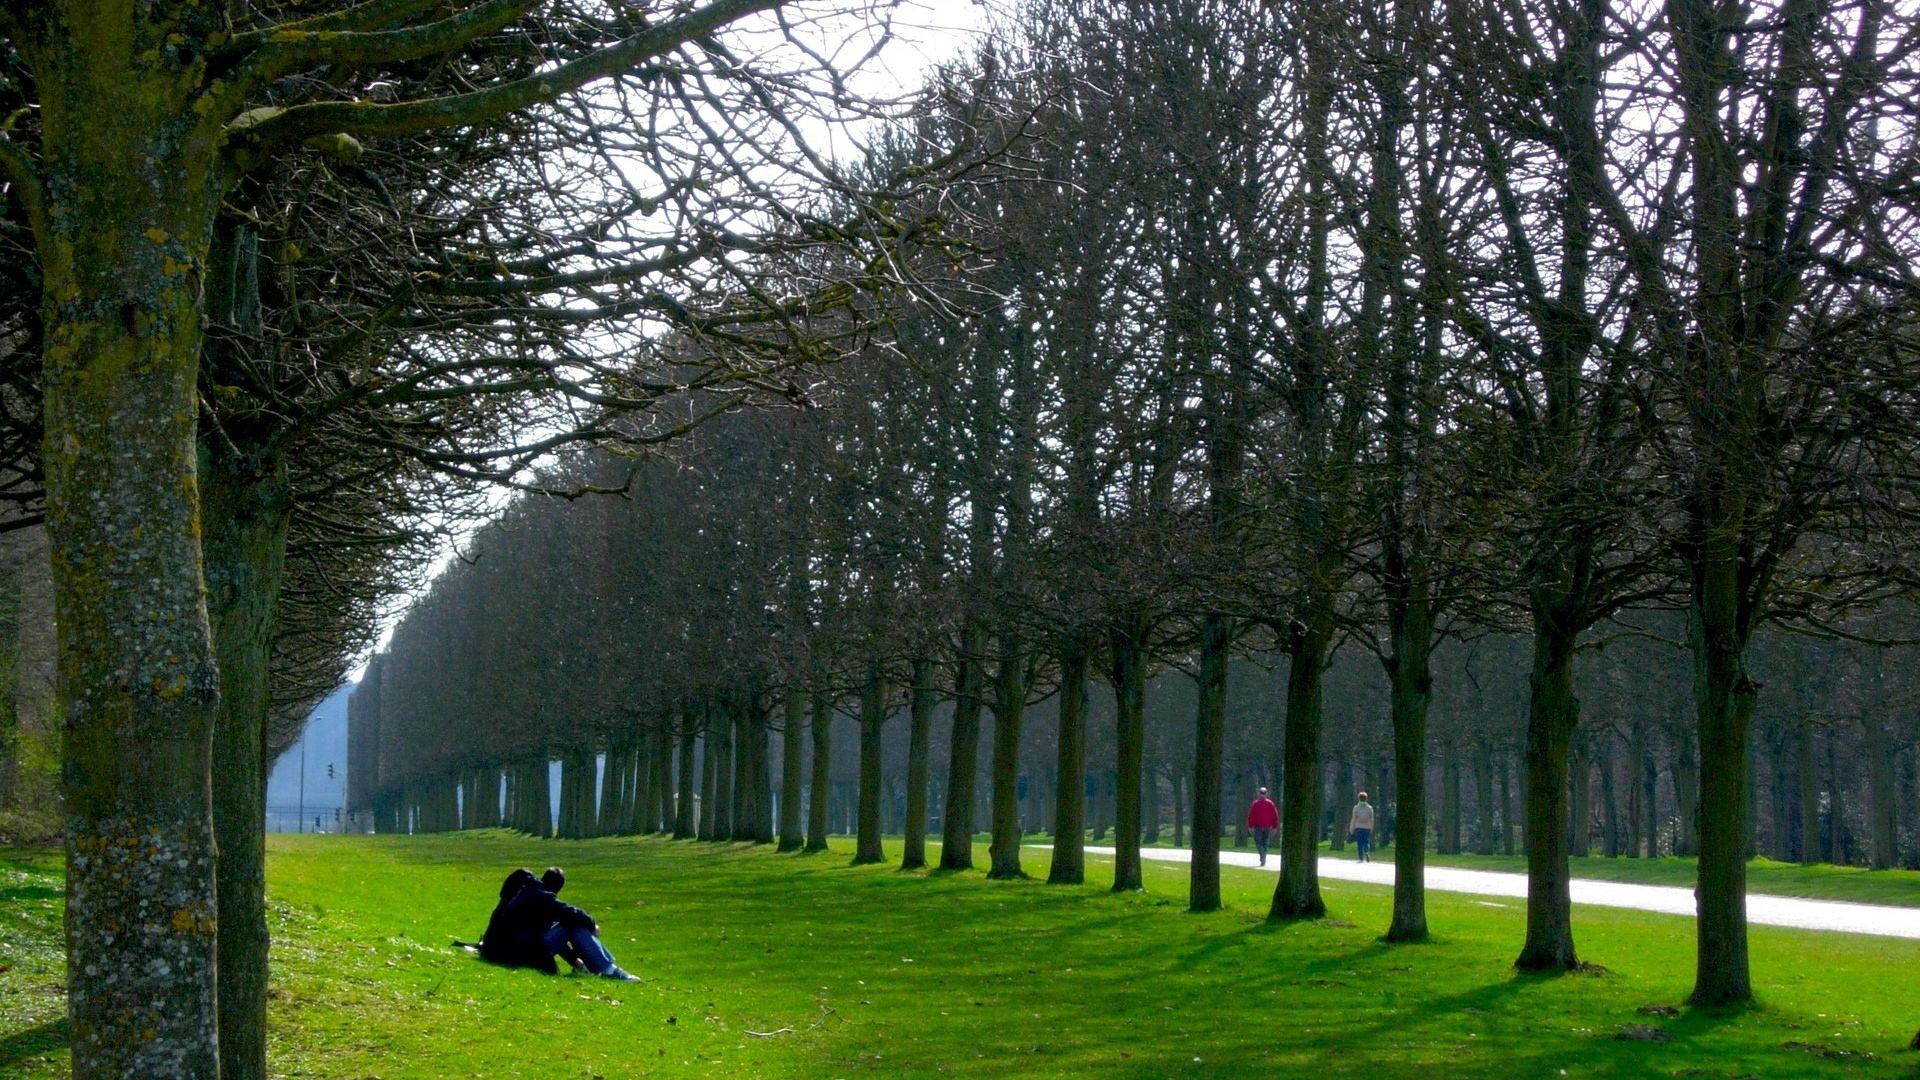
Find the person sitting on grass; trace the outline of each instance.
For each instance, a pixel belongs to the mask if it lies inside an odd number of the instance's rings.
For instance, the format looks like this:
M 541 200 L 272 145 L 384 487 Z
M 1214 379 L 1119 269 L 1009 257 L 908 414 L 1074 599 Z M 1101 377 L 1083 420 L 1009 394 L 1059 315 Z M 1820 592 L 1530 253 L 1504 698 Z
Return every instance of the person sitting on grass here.
M 599 928 L 589 913 L 558 900 L 557 893 L 564 887 L 565 875 L 559 867 L 550 867 L 536 880 L 529 871 L 518 870 L 503 883 L 501 903 L 495 910 L 479 948 L 484 959 L 507 966 L 532 967 L 550 974 L 557 973 L 556 954 L 567 960 L 570 966 L 596 975 L 626 981 L 639 980 L 619 967 L 598 937 Z

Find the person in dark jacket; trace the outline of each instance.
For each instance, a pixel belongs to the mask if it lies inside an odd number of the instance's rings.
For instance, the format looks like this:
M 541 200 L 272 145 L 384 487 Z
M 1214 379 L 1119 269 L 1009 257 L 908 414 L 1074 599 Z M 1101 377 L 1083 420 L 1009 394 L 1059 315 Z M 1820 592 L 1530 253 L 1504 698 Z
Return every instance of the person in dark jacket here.
M 498 903 L 490 915 L 486 929 L 478 944 L 478 951 L 483 959 L 506 966 L 539 966 L 522 952 L 514 949 L 506 915 L 510 901 L 527 885 L 537 883 L 538 879 L 529 869 L 522 867 L 511 872 L 501 886 Z
M 502 888 L 503 899 L 483 941 L 482 955 L 501 964 L 536 968 L 552 975 L 559 970 L 554 960 L 556 953 L 600 976 L 627 981 L 638 980 L 619 967 L 598 937 L 598 926 L 589 914 L 558 899 L 556 894 L 564 887 L 565 875 L 559 867 L 549 867 L 538 880 L 523 880 L 509 898 L 506 894 L 516 877 L 511 875 Z

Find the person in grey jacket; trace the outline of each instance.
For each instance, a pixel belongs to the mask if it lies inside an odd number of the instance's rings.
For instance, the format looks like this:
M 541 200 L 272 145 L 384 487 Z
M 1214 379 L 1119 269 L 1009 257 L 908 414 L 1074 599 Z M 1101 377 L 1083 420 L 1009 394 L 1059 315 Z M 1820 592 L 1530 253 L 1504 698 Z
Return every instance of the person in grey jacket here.
M 1357 858 L 1359 862 L 1371 862 L 1371 841 L 1374 824 L 1375 811 L 1369 802 L 1367 793 L 1362 791 L 1357 794 L 1358 801 L 1351 811 L 1350 822 L 1351 833 L 1356 846 Z

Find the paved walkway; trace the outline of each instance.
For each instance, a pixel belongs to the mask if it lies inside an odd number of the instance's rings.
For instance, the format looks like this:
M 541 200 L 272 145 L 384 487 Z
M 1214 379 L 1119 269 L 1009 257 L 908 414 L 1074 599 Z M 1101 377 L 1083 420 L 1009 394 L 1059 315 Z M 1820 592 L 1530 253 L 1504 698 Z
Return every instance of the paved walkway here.
M 1920 909 L 1749 894 L 1747 904 L 1750 924 L 1920 939 Z M 1692 890 L 1679 887 L 1641 885 L 1575 878 L 1570 885 L 1573 903 L 1691 916 L 1697 914 Z M 1424 875 L 1428 890 L 1524 899 L 1527 888 L 1524 874 L 1428 866 Z M 1361 864 L 1351 859 L 1320 858 L 1319 874 L 1322 878 L 1392 885 L 1395 873 L 1391 860 Z M 1192 857 L 1187 849 L 1143 848 L 1142 858 L 1186 864 Z M 1257 854 L 1231 850 L 1221 852 L 1222 865 L 1258 867 Z M 1088 854 L 1112 856 L 1112 847 L 1087 847 Z M 1267 867 L 1277 874 L 1279 859 L 1273 857 Z

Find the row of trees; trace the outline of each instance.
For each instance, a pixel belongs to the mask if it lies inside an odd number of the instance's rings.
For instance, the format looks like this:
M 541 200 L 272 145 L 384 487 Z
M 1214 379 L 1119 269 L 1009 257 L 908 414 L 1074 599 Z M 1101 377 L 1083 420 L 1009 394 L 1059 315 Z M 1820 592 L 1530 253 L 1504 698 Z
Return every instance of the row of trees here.
M 0 9 L 0 458 L 0 529 L 46 526 L 51 552 L 67 833 L 71 1032 L 75 1076 L 264 1077 L 266 973 L 262 822 L 265 771 L 308 709 L 371 644 L 387 604 L 410 592 L 447 533 L 485 511 L 492 485 L 526 485 L 528 464 L 568 443 L 633 446 L 673 437 L 712 410 L 792 389 L 789 371 L 833 359 L 867 318 L 868 294 L 899 277 L 884 251 L 919 225 L 890 208 L 942 174 L 846 176 L 800 136 L 893 117 L 892 104 L 855 97 L 846 82 L 889 33 L 884 14 L 861 6 L 749 0 L 646 6 L 543 0 L 276 0 L 244 4 L 181 0 L 32 1 Z
M 676 469 L 653 469 L 633 507 L 643 536 L 592 523 L 621 509 L 520 505 L 394 638 L 380 723 L 406 729 L 396 760 L 481 740 L 524 755 L 551 737 L 535 709 L 587 729 L 629 722 L 682 734 L 717 710 L 731 733 L 779 728 L 792 770 L 807 718 L 851 701 L 866 779 L 877 777 L 885 721 L 897 700 L 908 714 L 906 829 L 911 864 L 927 832 L 930 719 L 941 698 L 952 700 L 941 865 L 967 867 L 984 754 L 992 876 L 1021 875 L 1019 796 L 1026 709 L 1044 697 L 1056 703 L 1052 881 L 1081 880 L 1089 680 L 1104 676 L 1115 692 L 1116 888 L 1138 887 L 1146 676 L 1155 665 L 1183 666 L 1196 681 L 1188 793 L 1194 910 L 1217 908 L 1230 659 L 1276 657 L 1286 683 L 1268 764 L 1284 810 L 1274 918 L 1317 915 L 1329 661 L 1343 647 L 1379 662 L 1395 777 L 1426 777 L 1436 655 L 1448 639 L 1501 631 L 1525 645 L 1507 685 L 1526 681 L 1521 766 L 1529 893 L 1523 969 L 1577 967 L 1568 891 L 1573 756 L 1582 712 L 1575 657 L 1621 634 L 1671 638 L 1690 659 L 1662 704 L 1679 718 L 1678 814 L 1700 863 L 1696 1003 L 1749 999 L 1743 884 L 1753 822 L 1752 726 L 1775 671 L 1765 628 L 1897 637 L 1913 503 L 1915 236 L 1913 15 L 1888 4 L 1789 3 L 1738 12 L 1709 5 L 1077 3 L 1029 4 L 979 66 L 979 81 L 1008 103 L 1018 176 L 940 192 L 941 205 L 965 207 L 975 255 L 960 287 L 896 304 L 890 333 L 817 393 L 821 408 L 740 417 Z M 1398 785 L 1394 941 L 1427 935 L 1420 871 L 1430 824 L 1423 783 Z M 533 614 L 566 655 L 566 691 L 534 705 L 482 675 L 549 655 L 495 645 L 500 617 Z M 394 687 L 418 703 L 458 694 L 497 721 L 484 736 L 435 707 L 398 707 Z M 859 859 L 879 859 L 880 784 L 859 790 Z M 421 641 L 458 634 L 475 647 L 463 668 Z M 614 466 L 585 458 L 556 467 L 591 484 Z M 492 572 L 506 578 L 495 592 L 452 583 Z M 566 560 L 529 557 L 534 534 Z
M 913 778 L 910 701 L 899 691 L 886 703 L 878 776 L 861 774 L 857 688 L 844 687 L 828 702 L 821 760 L 803 733 L 795 788 L 785 785 L 787 716 L 775 710 L 757 729 L 736 733 L 726 711 L 655 717 L 631 706 L 632 676 L 581 688 L 569 611 L 591 606 L 595 597 L 574 592 L 553 622 L 493 623 L 480 631 L 451 622 L 437 603 L 424 604 L 364 674 L 352 700 L 348 799 L 384 832 L 509 826 L 540 835 L 584 836 L 697 830 L 709 755 L 731 776 L 731 754 L 765 753 L 773 807 L 792 799 L 801 820 L 808 818 L 812 771 L 825 761 L 825 832 L 855 834 L 857 797 L 864 782 L 879 792 L 883 833 L 904 833 Z M 1822 702 L 1778 697 L 1756 716 L 1754 850 L 1781 861 L 1920 869 L 1920 770 L 1908 649 L 1801 640 L 1772 669 L 1783 682 L 1833 695 Z M 1686 657 L 1672 645 L 1620 642 L 1581 661 L 1577 675 L 1583 708 L 1569 763 L 1570 855 L 1634 858 L 1693 855 L 1698 778 L 1683 706 Z M 1521 639 L 1488 637 L 1443 647 L 1437 655 L 1424 797 L 1433 808 L 1426 843 L 1442 853 L 1512 854 L 1522 845 L 1521 754 L 1527 693 Z M 1355 791 L 1368 790 L 1380 812 L 1376 842 L 1390 848 L 1399 827 L 1384 679 L 1359 649 L 1337 652 L 1327 673 L 1326 760 L 1319 773 L 1321 838 L 1342 849 Z M 1185 845 L 1196 685 L 1175 654 L 1158 660 L 1144 687 L 1141 841 Z M 1225 701 L 1222 829 L 1243 849 L 1249 841 L 1243 811 L 1257 787 L 1275 784 L 1285 658 L 1266 655 L 1230 660 Z M 1017 795 L 1023 834 L 1055 832 L 1058 737 L 1056 703 L 1040 700 L 1023 713 Z M 1115 704 L 1110 685 L 1093 682 L 1086 713 L 1085 830 L 1093 843 L 1109 842 L 1117 800 Z M 930 715 L 925 772 L 928 828 L 937 833 L 948 773 L 954 703 L 944 696 Z M 520 582 L 536 568 L 521 560 L 582 558 L 569 536 L 535 533 L 516 551 L 484 546 Z M 432 692 L 405 698 L 388 724 L 387 690 L 415 691 L 420 670 L 453 670 Z M 435 592 L 490 589 L 498 579 L 456 571 Z M 656 519 L 611 521 L 610 548 L 632 541 Z M 1857 674 L 1884 665 L 1891 678 L 1848 680 L 1838 692 L 1821 687 L 1836 671 Z M 991 776 L 976 768 L 973 815 L 987 821 Z M 691 776 L 692 819 L 679 824 L 676 769 Z M 736 814 L 718 838 L 769 839 Z M 474 648 L 513 658 L 513 667 L 468 666 Z M 636 638 L 603 639 L 597 647 L 619 654 L 642 647 Z M 552 768 L 564 779 L 519 802 L 524 783 L 548 784 Z M 471 703 L 499 698 L 512 716 Z M 796 723 L 803 729 L 814 717 L 811 701 Z

